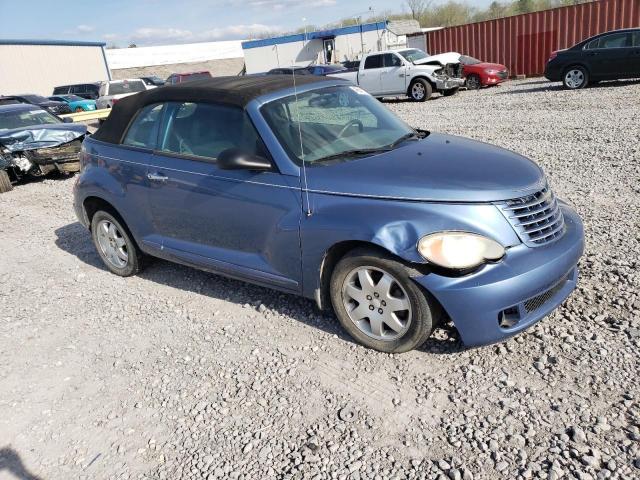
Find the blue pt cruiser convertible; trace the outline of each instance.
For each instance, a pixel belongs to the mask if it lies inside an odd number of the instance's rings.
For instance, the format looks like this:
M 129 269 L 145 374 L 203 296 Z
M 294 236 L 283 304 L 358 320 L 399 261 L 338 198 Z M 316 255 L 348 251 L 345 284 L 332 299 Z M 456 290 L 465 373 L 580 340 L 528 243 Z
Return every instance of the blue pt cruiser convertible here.
M 498 342 L 527 328 L 559 306 L 576 286 L 578 261 L 583 251 L 583 226 L 576 212 L 555 197 L 538 165 L 516 153 L 475 141 L 410 128 L 368 93 L 339 79 L 304 76 L 252 76 L 209 79 L 146 91 L 119 101 L 102 127 L 84 142 L 81 154 L 82 170 L 75 187 L 75 209 L 81 222 L 90 229 L 97 251 L 109 270 L 124 277 L 139 272 L 146 254 L 314 299 L 322 310 L 332 308 L 345 330 L 361 344 L 386 352 L 405 352 L 422 344 L 443 319 L 451 318 L 466 346 Z

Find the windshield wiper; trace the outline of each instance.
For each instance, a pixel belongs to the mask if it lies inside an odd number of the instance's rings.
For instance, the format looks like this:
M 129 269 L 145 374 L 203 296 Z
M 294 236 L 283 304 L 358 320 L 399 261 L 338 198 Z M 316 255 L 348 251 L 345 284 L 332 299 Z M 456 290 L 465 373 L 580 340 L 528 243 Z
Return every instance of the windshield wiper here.
M 416 129 L 414 132 L 407 133 L 396 140 L 390 144 L 386 146 L 386 148 L 393 149 L 401 143 L 407 140 L 414 139 L 418 140 L 424 138 L 429 135 L 428 131 Z
M 333 154 L 313 160 L 313 162 L 319 162 L 342 158 L 350 158 L 384 152 L 391 150 L 391 148 L 387 146 L 383 147 L 366 149 L 357 149 L 349 150 Z

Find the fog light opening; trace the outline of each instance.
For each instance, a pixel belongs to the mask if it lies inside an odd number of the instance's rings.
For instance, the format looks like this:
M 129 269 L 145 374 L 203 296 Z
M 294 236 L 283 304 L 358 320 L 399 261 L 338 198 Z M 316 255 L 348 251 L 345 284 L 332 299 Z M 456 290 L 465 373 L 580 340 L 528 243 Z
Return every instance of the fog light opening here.
M 504 310 L 499 314 L 498 319 L 499 326 L 502 328 L 510 328 L 517 324 L 520 320 L 519 312 L 517 307 L 511 307 Z

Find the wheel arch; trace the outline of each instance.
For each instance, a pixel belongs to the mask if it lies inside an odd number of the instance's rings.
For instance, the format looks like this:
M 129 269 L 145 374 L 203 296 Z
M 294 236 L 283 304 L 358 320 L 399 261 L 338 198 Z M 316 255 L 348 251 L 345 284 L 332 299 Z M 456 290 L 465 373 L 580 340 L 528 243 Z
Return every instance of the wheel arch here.
M 436 83 L 427 76 L 423 74 L 419 74 L 413 77 L 412 77 L 407 86 L 406 92 L 407 96 L 410 96 L 410 90 L 412 85 L 417 79 L 421 79 L 427 81 L 431 86 L 433 91 L 435 92 L 436 90 Z
M 413 271 L 415 275 L 427 273 L 430 270 L 426 264 L 416 264 L 409 262 L 378 243 L 364 240 L 345 240 L 334 244 L 326 250 L 319 268 L 318 288 L 316 289 L 315 300 L 319 309 L 324 310 L 330 309 L 331 303 L 329 287 L 331 278 L 337 263 L 348 254 L 357 249 L 366 249 L 379 252 L 384 255 L 393 259 Z
M 562 70 L 562 79 L 566 75 L 567 71 L 574 67 L 581 67 L 585 69 L 590 77 L 592 76 L 591 71 L 589 67 L 585 62 L 579 61 L 568 62 L 567 64 Z
M 88 222 L 88 227 L 91 232 L 92 219 L 95 213 L 102 210 L 114 216 L 121 224 L 138 250 L 141 250 L 140 245 L 127 222 L 114 205 L 103 198 L 98 196 L 87 196 L 82 203 L 83 212 Z

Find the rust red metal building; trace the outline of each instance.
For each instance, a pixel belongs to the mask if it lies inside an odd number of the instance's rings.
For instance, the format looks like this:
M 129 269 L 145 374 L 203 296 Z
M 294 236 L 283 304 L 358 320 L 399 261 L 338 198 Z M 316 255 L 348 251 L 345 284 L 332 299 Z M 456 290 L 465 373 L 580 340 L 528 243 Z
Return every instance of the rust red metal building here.
M 620 28 L 640 27 L 640 0 L 600 0 L 592 2 L 556 8 L 538 12 L 452 27 L 426 33 L 427 48 L 431 54 L 453 51 L 463 53 L 487 61 L 506 65 L 513 76 L 521 74 L 529 76 L 539 75 L 543 73 L 546 60 L 552 51 L 569 47 L 582 40 L 596 34 Z

